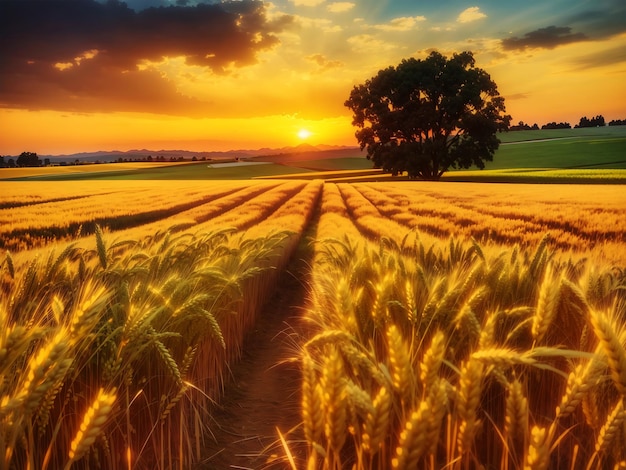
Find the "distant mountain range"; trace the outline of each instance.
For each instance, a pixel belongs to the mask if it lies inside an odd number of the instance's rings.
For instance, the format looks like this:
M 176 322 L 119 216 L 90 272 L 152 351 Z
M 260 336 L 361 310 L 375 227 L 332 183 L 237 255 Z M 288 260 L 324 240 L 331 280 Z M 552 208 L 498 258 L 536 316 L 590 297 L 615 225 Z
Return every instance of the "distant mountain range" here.
M 360 152 L 358 147 L 349 146 L 313 145 L 304 143 L 293 147 L 250 149 L 246 150 L 214 151 L 203 151 L 197 152 L 186 150 L 160 150 L 136 149 L 125 151 L 107 151 L 85 152 L 61 155 L 39 155 L 39 159 L 49 158 L 54 161 L 64 161 L 71 162 L 76 160 L 89 161 L 112 162 L 120 158 L 130 160 L 141 160 L 150 156 L 154 159 L 163 156 L 166 160 L 182 158 L 189 161 L 192 157 L 219 160 L 224 159 L 249 158 L 292 154 L 298 154 L 318 152 L 334 152 L 339 151 Z

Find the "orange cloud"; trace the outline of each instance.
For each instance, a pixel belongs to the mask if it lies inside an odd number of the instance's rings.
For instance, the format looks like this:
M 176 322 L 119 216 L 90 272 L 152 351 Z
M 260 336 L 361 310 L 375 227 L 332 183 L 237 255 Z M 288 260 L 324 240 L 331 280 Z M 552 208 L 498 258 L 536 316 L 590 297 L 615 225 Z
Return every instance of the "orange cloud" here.
M 160 62 L 164 57 L 184 57 L 187 65 L 197 65 L 211 70 L 215 73 L 224 73 L 231 68 L 257 63 L 257 54 L 278 44 L 276 33 L 282 31 L 293 19 L 286 14 L 272 19 L 267 18 L 264 4 L 253 0 L 187 7 L 152 8 L 136 12 L 120 2 L 99 3 L 94 0 L 29 2 L 18 0 L 3 0 L 0 27 L 4 37 L 0 45 L 0 56 L 4 59 L 0 73 L 0 102 L 2 107 L 88 111 L 130 111 L 176 113 L 183 110 L 196 114 L 202 111 L 202 103 L 179 94 L 174 85 L 152 70 L 137 67 L 146 61 Z

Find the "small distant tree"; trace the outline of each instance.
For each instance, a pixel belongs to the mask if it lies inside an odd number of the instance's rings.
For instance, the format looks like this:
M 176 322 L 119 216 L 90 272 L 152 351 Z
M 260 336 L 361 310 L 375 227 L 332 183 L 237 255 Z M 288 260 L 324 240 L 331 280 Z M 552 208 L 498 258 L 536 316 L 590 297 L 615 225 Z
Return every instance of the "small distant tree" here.
M 608 124 L 608 126 L 619 126 L 626 125 L 626 119 L 617 119 L 615 120 L 611 120 Z
M 437 180 L 451 168 L 468 168 L 474 165 L 482 169 L 485 161 L 491 161 L 500 142 L 495 133 L 507 129 L 511 118 L 505 114 L 504 98 L 500 96 L 496 85 L 485 71 L 476 67 L 472 52 L 456 53 L 449 59 L 437 52 L 433 52 L 425 59 L 419 60 L 412 58 L 404 60 L 397 66 L 379 71 L 377 75 L 353 89 L 345 105 L 353 111 L 353 125 L 359 128 L 355 134 L 362 150 L 367 147 L 367 158 L 372 160 L 375 166 L 395 175 L 406 172 L 411 179 Z
M 16 165 L 20 167 L 35 167 L 40 166 L 41 163 L 36 153 L 32 152 L 22 152 L 18 158 L 17 157 Z
M 13 158 L 9 158 L 7 162 L 7 166 L 10 168 L 12 168 L 16 167 L 16 164 L 14 159 Z
M 50 166 L 51 162 L 49 158 L 45 158 L 44 161 L 44 166 Z

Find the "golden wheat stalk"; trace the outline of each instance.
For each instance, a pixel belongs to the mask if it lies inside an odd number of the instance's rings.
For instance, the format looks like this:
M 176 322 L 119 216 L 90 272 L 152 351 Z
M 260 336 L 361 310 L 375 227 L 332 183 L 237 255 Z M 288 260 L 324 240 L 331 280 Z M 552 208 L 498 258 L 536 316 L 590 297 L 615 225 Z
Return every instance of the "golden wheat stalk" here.
M 599 356 L 596 352 L 593 358 L 588 361 L 587 364 L 578 364 L 575 369 L 569 374 L 566 386 L 566 391 L 556 409 L 556 418 L 562 418 L 569 416 L 583 400 L 591 388 L 595 386 L 602 372 L 602 361 L 598 360 Z
M 560 283 L 554 280 L 552 264 L 549 264 L 544 274 L 544 278 L 539 292 L 539 296 L 537 304 L 537 309 L 533 318 L 531 330 L 533 338 L 537 343 L 541 342 L 553 320 L 556 315 L 560 292 Z
M 78 431 L 70 445 L 69 460 L 66 470 L 70 468 L 72 462 L 76 461 L 82 458 L 92 445 L 100 433 L 101 433 L 111 411 L 116 398 L 115 390 L 108 392 L 101 388 L 93 403 L 86 412 L 82 422 Z
M 461 369 L 459 381 L 459 389 L 457 399 L 457 415 L 459 423 L 457 438 L 457 449 L 460 454 L 470 451 L 472 442 L 477 431 L 480 425 L 480 421 L 477 414 L 482 390 L 483 370 L 483 364 L 477 360 L 469 359 Z
M 509 383 L 507 387 L 505 426 L 505 433 L 508 439 L 514 442 L 524 442 L 528 426 L 529 409 L 528 404 L 528 400 L 523 391 L 521 382 L 516 379 Z
M 428 435 L 428 428 L 427 424 L 430 413 L 430 404 L 426 401 L 422 401 L 416 411 L 412 412 L 409 418 L 405 423 L 404 428 L 401 432 L 399 441 L 395 455 L 392 459 L 392 468 L 400 470 L 409 469 L 414 469 L 430 443 L 427 441 Z
M 622 432 L 623 435 L 622 427 L 626 417 L 626 412 L 624 408 L 624 398 L 620 398 L 608 416 L 598 435 L 595 447 L 596 451 L 600 453 L 606 452 Z M 617 445 L 623 448 L 625 436 L 622 435 L 622 440 L 621 445 L 618 441 Z
M 547 429 L 537 426 L 533 426 L 531 433 L 531 442 L 530 442 L 526 459 L 524 470 L 546 470 L 550 462 L 550 437 Z
M 324 362 L 322 372 L 321 382 L 321 387 L 323 391 L 323 408 L 325 412 L 324 429 L 326 438 L 331 449 L 338 453 L 342 448 L 346 438 L 347 422 L 346 398 L 347 394 L 343 380 L 344 369 L 342 360 L 337 347 L 332 347 Z
M 615 328 L 610 322 L 604 314 L 594 309 L 590 314 L 590 319 L 595 332 L 600 340 L 603 350 L 608 360 L 612 378 L 617 388 L 622 395 L 626 398 L 626 351 L 621 343 Z
M 392 402 L 392 397 L 390 392 L 386 386 L 382 386 L 377 393 L 372 402 L 372 410 L 367 416 L 363 425 L 362 444 L 363 449 L 371 454 L 375 454 L 381 447 L 385 438 L 387 437 L 389 431 L 390 413 Z
M 414 374 L 408 347 L 396 325 L 392 324 L 387 329 L 388 353 L 393 389 L 398 393 L 401 398 L 403 406 L 411 406 L 414 395 Z
M 176 405 L 189 388 L 188 384 L 183 384 L 177 393 L 169 402 L 165 407 L 160 417 L 160 421 L 163 422 L 168 418 L 171 412 Z
M 428 416 L 428 420 L 426 440 L 427 444 L 427 454 L 432 455 L 436 454 L 437 448 L 439 443 L 441 426 L 448 407 L 448 388 L 450 385 L 446 380 L 437 378 L 435 383 L 432 386 L 427 401 L 429 406 L 430 412 Z
M 426 393 L 435 383 L 440 366 L 444 358 L 446 347 L 446 339 L 444 333 L 441 331 L 437 331 L 433 337 L 430 345 L 426 352 L 420 365 L 420 379 L 422 388 Z
M 32 357 L 29 363 L 28 371 L 19 393 L 20 400 L 23 404 L 25 413 L 29 414 L 37 408 L 45 394 L 60 381 L 69 369 L 73 361 L 69 354 L 69 344 L 66 331 L 63 329 L 45 345 Z

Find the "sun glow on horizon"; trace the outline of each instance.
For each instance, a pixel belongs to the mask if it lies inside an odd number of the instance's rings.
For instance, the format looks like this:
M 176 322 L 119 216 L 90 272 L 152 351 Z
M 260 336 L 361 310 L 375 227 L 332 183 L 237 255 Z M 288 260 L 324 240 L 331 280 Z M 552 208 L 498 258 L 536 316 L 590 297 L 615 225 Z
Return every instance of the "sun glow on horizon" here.
M 298 139 L 305 140 L 312 136 L 312 132 L 307 129 L 303 128 L 297 132 Z

